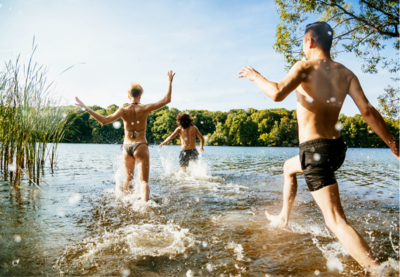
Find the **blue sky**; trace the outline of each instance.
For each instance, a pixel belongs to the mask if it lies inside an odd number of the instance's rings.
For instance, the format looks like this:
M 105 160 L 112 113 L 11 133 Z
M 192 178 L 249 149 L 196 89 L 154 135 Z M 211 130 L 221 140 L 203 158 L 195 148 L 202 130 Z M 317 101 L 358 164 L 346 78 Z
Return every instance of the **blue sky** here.
M 167 71 L 171 69 L 177 72 L 173 85 L 173 97 L 170 106 L 180 109 L 202 109 L 227 111 L 231 109 L 248 108 L 262 109 L 271 108 L 296 109 L 296 100 L 294 92 L 283 102 L 275 103 L 261 93 L 254 83 L 236 77 L 244 65 L 251 65 L 271 81 L 278 81 L 286 75 L 282 56 L 274 52 L 275 30 L 279 20 L 273 1 L 166 1 L 95 1 L 61 0 L 56 1 L 28 0 L 0 1 L 0 61 L 8 61 L 20 54 L 25 62 L 31 51 L 32 40 L 35 35 L 38 47 L 34 59 L 49 68 L 49 79 L 56 79 L 58 92 L 72 105 L 76 95 L 89 105 L 96 104 L 105 107 L 111 104 L 121 105 L 127 101 L 126 88 L 130 82 L 139 82 L 145 90 L 141 103 L 155 102 L 165 95 L 167 84 Z M 382 70 L 377 75 L 361 74 L 361 65 L 352 54 L 343 54 L 336 59 L 358 74 L 366 94 L 373 105 L 377 107 L 377 98 L 390 81 L 390 75 Z M 347 115 L 359 113 L 351 98 L 347 98 L 342 111 Z M 73 65 L 77 65 L 61 75 L 59 73 Z M 394 55 L 390 42 L 387 52 Z

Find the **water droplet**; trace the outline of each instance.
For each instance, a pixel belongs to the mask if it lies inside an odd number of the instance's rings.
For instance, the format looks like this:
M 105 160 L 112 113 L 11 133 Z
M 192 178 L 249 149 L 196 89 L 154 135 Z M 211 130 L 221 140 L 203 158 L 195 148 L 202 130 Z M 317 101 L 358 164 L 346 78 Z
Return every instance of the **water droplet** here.
M 307 59 L 308 58 L 304 57 L 303 56 L 302 61 L 306 61 Z
M 14 235 L 14 240 L 16 243 L 20 243 L 22 239 L 20 235 L 16 234 L 18 235 Z
M 132 122 L 131 125 L 134 125 L 134 122 Z
M 193 277 L 194 276 L 194 272 L 193 271 L 189 269 L 186 274 L 187 277 Z
M 317 153 L 316 152 L 313 156 L 314 161 L 320 161 L 321 157 L 321 155 Z
M 85 108 L 81 108 L 82 111 L 85 111 Z
M 306 73 L 302 73 L 301 75 L 302 79 L 306 78 L 307 76 L 307 74 Z
M 119 129 L 121 127 L 121 123 L 119 121 L 115 121 L 113 124 L 113 126 L 115 129 Z
M 64 117 L 68 116 L 64 113 L 62 115 L 62 117 L 66 118 Z
M 186 137 L 183 139 L 186 141 L 188 141 L 188 138 Z
M 334 137 L 333 135 L 333 139 L 336 139 L 335 135 Z
M 69 200 L 68 200 L 70 204 L 75 204 L 80 201 L 82 197 L 80 193 L 76 193 L 72 194 L 69 198 Z
M 341 131 L 343 127 L 341 122 L 339 121 L 335 124 L 335 128 L 337 131 Z
M 123 277 L 126 277 L 130 275 L 130 270 L 128 269 L 121 269 L 120 272 Z
M 209 138 L 206 136 L 203 138 L 206 140 Z
M 203 241 L 202 244 L 203 247 L 207 247 L 208 245 L 209 244 L 205 241 Z
M 335 97 L 331 97 L 330 100 L 331 102 L 335 102 L 336 100 L 336 98 Z
M 319 270 L 315 270 L 314 274 L 317 276 L 319 276 L 320 272 Z
M 332 34 L 332 33 L 333 32 L 329 31 L 327 32 L 330 37 Z
M 201 124 L 203 124 L 203 121 L 201 121 Z
M 19 259 L 12 261 L 12 266 L 14 267 L 18 265 L 19 263 Z
M 308 96 L 306 96 L 306 100 L 307 102 L 312 103 L 314 101 L 312 97 Z
M 212 272 L 213 270 L 213 266 L 211 264 L 207 264 L 206 267 L 207 271 Z
M 323 60 L 323 62 L 326 62 L 326 60 Z
M 61 217 L 63 217 L 65 214 L 64 210 L 60 207 L 58 208 L 57 208 L 56 212 L 57 210 L 57 215 Z
M 139 124 L 139 121 L 137 121 L 137 124 Z
M 328 103 L 331 101 L 327 100 L 327 104 Z

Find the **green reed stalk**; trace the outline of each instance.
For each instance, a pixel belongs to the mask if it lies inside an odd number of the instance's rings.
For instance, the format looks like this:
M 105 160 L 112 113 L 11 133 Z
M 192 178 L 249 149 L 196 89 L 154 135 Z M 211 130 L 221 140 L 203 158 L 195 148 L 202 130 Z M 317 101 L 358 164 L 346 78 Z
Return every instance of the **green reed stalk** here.
M 54 83 L 47 80 L 47 70 L 42 66 L 38 65 L 32 61 L 32 55 L 26 66 L 21 66 L 19 55 L 15 62 L 9 62 L 5 64 L 5 69 L 0 72 L 0 168 L 4 181 L 9 179 L 15 185 L 19 185 L 22 173 L 28 174 L 29 183 L 33 182 L 40 185 L 40 177 L 44 170 L 49 144 L 52 155 L 49 159 L 51 169 L 55 168 L 54 167 L 56 152 L 58 144 L 62 139 L 64 135 L 64 127 L 68 120 L 62 116 L 67 113 L 66 108 L 60 106 L 60 98 L 56 97 L 54 93 Z

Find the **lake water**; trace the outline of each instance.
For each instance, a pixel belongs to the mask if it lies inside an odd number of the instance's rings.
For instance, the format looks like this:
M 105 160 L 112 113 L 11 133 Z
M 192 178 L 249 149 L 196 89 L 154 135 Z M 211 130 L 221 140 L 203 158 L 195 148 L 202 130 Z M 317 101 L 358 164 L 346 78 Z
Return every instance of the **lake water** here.
M 120 145 L 62 144 L 59 148 L 58 167 L 52 174 L 49 168 L 45 170 L 40 192 L 25 182 L 21 186 L 31 189 L 16 189 L 5 183 L 0 183 L 0 276 L 7 276 L 141 276 L 365 276 L 361 268 L 346 252 L 325 225 L 322 215 L 308 191 L 302 175 L 298 175 L 299 187 L 288 228 L 280 229 L 271 225 L 264 215 L 265 208 L 276 214 L 281 210 L 283 179 L 282 162 L 298 153 L 298 148 L 241 147 L 206 147 L 198 163 L 190 166 L 188 175 L 177 173 L 180 147 L 168 146 L 159 150 L 157 146 L 150 147 L 151 159 L 151 172 L 150 177 L 151 201 L 145 204 L 134 195 L 124 197 L 120 190 L 125 175 Z M 349 149 L 345 163 L 337 173 L 343 205 L 349 222 L 367 241 L 380 261 L 393 276 L 399 276 L 399 164 L 388 149 Z

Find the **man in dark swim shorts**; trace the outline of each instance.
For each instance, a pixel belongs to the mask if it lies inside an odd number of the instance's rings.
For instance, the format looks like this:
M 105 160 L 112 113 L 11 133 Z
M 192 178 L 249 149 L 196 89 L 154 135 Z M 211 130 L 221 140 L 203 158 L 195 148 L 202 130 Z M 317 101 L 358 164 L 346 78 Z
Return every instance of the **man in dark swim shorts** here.
M 306 26 L 303 42 L 303 50 L 308 60 L 298 62 L 292 67 L 287 76 L 277 83 L 267 80 L 258 72 L 250 67 L 244 67 L 239 73 L 239 78 L 244 77 L 256 83 L 259 88 L 274 101 L 283 101 L 292 91 L 296 90 L 297 100 L 297 116 L 299 133 L 300 149 L 299 155 L 287 160 L 284 165 L 283 209 L 279 215 L 271 215 L 266 211 L 267 218 L 281 226 L 287 226 L 291 209 L 297 192 L 296 173 L 304 173 L 306 182 L 314 199 L 322 211 L 327 226 L 332 231 L 349 254 L 360 264 L 367 267 L 375 267 L 379 264 L 367 243 L 347 221 L 341 204 L 338 185 L 333 173 L 343 164 L 347 147 L 340 137 L 341 124 L 338 120 L 339 114 L 346 96 L 352 97 L 366 122 L 371 128 L 389 147 L 396 158 L 400 160 L 398 142 L 390 132 L 379 112 L 369 103 L 355 74 L 341 64 L 333 61 L 330 54 L 333 36 L 333 29 L 325 22 L 316 22 Z
M 203 147 L 204 143 L 204 139 L 197 127 L 193 125 L 193 119 L 189 113 L 179 113 L 177 116 L 177 122 L 178 126 L 175 131 L 160 144 L 160 148 L 179 134 L 181 139 L 181 144 L 182 150 L 179 157 L 180 170 L 185 171 L 188 166 L 190 161 L 196 161 L 199 154 L 196 149 L 196 137 L 199 137 L 200 141 L 200 150 L 203 154 L 204 150 Z

